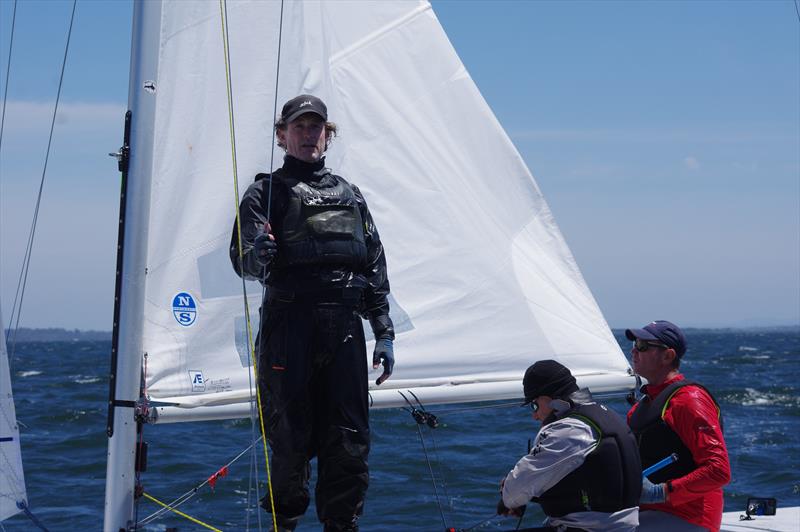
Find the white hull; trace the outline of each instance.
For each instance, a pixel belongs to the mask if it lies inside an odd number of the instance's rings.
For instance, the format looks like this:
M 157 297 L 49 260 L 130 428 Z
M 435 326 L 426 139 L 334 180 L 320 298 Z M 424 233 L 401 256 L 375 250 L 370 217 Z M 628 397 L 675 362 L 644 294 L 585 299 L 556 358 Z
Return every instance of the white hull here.
M 761 530 L 765 531 L 786 532 L 796 532 L 800 531 L 800 507 L 787 507 L 781 508 L 779 505 L 775 516 L 755 516 L 750 520 L 741 521 L 740 517 L 745 512 L 741 511 L 724 512 L 723 516 L 721 530 L 729 532 Z

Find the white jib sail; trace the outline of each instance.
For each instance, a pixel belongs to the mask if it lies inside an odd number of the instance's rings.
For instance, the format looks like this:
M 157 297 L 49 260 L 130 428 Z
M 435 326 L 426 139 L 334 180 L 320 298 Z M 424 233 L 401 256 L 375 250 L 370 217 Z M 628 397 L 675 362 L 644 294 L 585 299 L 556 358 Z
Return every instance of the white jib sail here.
M 9 362 L 5 339 L 5 333 L 0 340 L 0 522 L 20 512 L 19 503 L 27 504 L 26 490 L 23 472 L 19 434 L 11 386 Z M 0 312 L 0 323 L 4 323 L 2 317 Z
M 412 389 L 426 404 L 521 397 L 521 379 L 526 367 L 536 360 L 554 358 L 569 367 L 582 383 L 597 391 L 634 386 L 629 368 L 554 221 L 534 179 L 463 66 L 427 2 L 285 2 L 277 105 L 302 92 L 321 96 L 340 132 L 327 156 L 328 166 L 364 191 L 386 250 L 392 293 L 392 315 L 397 328 L 395 373 L 390 380 L 370 391 L 376 407 L 404 404 L 397 390 Z M 143 335 L 147 391 L 151 399 L 179 405 L 159 409 L 162 421 L 248 415 L 251 378 L 241 283 L 227 257 L 235 206 L 223 42 L 217 2 L 166 2 L 162 6 L 158 76 L 146 90 L 156 103 Z M 227 2 L 240 195 L 256 173 L 270 170 L 280 2 Z M 247 283 L 252 323 L 257 331 L 261 288 L 257 283 Z M 275 168 L 282 163 L 282 150 L 273 147 Z

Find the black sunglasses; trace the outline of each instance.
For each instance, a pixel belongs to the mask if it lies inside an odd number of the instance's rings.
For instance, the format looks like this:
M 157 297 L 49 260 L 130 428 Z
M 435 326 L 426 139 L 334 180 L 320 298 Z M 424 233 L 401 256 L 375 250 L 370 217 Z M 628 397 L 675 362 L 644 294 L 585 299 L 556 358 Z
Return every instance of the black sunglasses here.
M 539 408 L 539 406 L 537 400 L 532 400 L 528 405 L 531 409 L 533 412 L 537 412 Z
M 636 339 L 634 342 L 634 347 L 637 351 L 642 352 L 647 352 L 650 348 L 657 347 L 666 349 L 670 347 L 662 343 L 646 341 L 647 340 Z

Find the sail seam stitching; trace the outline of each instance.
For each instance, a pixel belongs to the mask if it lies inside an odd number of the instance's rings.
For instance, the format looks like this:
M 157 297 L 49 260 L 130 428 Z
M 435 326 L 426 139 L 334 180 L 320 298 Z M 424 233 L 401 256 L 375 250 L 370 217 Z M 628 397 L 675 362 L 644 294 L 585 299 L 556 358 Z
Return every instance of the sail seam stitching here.
M 412 19 L 416 18 L 421 13 L 431 10 L 429 2 L 419 6 L 405 15 L 391 22 L 372 32 L 345 48 L 331 55 L 329 62 L 331 66 L 345 59 L 360 49 L 396 28 L 405 24 Z

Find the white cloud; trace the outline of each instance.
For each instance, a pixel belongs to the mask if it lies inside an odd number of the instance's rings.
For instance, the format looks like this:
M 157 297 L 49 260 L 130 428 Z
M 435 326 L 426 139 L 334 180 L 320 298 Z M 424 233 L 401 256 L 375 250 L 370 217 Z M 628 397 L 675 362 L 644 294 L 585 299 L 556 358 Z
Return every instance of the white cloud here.
M 760 134 L 752 132 L 755 128 L 747 124 L 742 124 L 740 130 L 711 128 L 700 130 L 696 128 L 688 129 L 660 127 L 650 128 L 641 128 L 633 127 L 624 129 L 594 128 L 568 129 L 506 129 L 513 141 L 554 141 L 623 142 L 641 144 L 661 144 L 667 142 L 687 142 L 709 144 L 721 144 L 796 142 L 797 138 L 796 132 L 776 130 L 769 134 Z
M 58 113 L 56 119 L 56 131 L 63 128 L 68 128 L 71 133 L 79 133 L 103 130 L 113 125 L 121 131 L 126 105 L 118 103 L 99 103 L 65 102 L 61 101 L 59 105 Z M 4 136 L 16 137 L 34 134 L 38 135 L 49 130 L 55 103 L 54 101 L 44 101 L 40 102 L 15 100 L 7 102 L 5 131 Z

